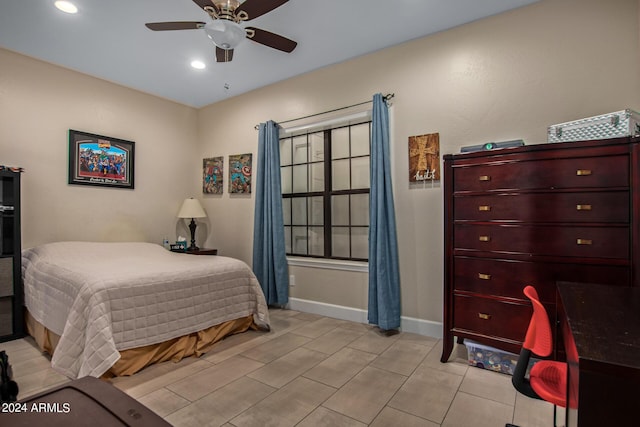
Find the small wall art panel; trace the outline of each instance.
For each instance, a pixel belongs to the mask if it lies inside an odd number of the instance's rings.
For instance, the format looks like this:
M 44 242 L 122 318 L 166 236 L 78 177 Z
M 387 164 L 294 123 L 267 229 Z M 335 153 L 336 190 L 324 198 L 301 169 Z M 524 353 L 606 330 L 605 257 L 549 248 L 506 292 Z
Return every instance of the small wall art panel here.
M 416 136 L 410 136 L 408 139 L 409 163 L 409 183 L 428 181 L 440 181 L 440 172 L 439 167 L 440 163 L 439 140 L 439 133 L 434 133 Z
M 252 153 L 247 154 L 233 155 L 229 155 L 229 174 L 230 178 L 229 183 L 229 193 L 234 194 L 242 193 L 247 194 L 251 194 L 252 174 Z
M 221 155 L 220 157 L 207 158 L 203 159 L 203 194 L 223 194 L 223 173 L 224 159 Z

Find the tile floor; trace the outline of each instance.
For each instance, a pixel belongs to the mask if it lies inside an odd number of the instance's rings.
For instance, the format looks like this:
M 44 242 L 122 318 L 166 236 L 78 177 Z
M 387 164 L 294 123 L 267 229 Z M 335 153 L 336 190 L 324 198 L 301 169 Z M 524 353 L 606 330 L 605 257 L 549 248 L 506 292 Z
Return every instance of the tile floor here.
M 371 326 L 294 311 L 270 310 L 273 331 L 268 333 L 251 331 L 227 338 L 202 358 L 187 358 L 178 363 L 168 362 L 150 367 L 133 376 L 113 379 L 112 383 L 159 414 L 174 426 L 313 426 L 351 426 L 502 427 L 508 422 L 524 427 L 549 426 L 553 424 L 553 410 L 550 404 L 522 396 L 514 391 L 510 376 L 467 366 L 465 346 L 457 345 L 448 364 L 440 364 L 441 340 L 404 332 L 388 338 Z M 0 344 L 8 353 L 23 398 L 67 381 L 65 377 L 51 369 L 49 359 L 39 352 L 30 338 Z

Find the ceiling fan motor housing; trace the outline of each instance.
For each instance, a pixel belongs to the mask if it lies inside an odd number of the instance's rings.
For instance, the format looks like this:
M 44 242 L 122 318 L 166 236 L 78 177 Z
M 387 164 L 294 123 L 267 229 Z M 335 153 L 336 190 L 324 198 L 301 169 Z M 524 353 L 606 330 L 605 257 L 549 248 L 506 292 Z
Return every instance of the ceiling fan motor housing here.
M 241 11 L 235 14 L 236 9 L 242 4 L 242 1 L 236 0 L 215 0 L 211 2 L 216 6 L 212 7 L 205 6 L 204 10 L 214 19 L 226 19 L 238 23 L 247 20 L 249 17 L 245 11 Z

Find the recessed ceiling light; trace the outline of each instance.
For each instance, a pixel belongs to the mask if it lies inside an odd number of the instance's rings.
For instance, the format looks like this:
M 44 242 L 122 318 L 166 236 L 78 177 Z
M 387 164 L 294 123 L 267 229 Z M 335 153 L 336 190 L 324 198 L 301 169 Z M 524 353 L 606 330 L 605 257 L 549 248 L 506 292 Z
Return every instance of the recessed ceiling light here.
M 202 69 L 206 68 L 206 64 L 204 62 L 197 60 L 193 60 L 190 65 L 194 68 L 197 69 Z
M 59 0 L 54 2 L 54 5 L 60 10 L 66 13 L 73 14 L 74 14 L 78 12 L 78 8 L 72 3 L 68 1 Z

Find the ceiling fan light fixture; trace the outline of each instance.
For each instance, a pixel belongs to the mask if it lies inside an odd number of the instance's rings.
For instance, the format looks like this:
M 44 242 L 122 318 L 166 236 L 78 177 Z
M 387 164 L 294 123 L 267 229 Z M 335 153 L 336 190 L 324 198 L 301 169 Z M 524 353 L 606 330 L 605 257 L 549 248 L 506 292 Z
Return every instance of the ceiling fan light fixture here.
M 204 28 L 207 35 L 214 43 L 218 47 L 222 49 L 229 50 L 233 49 L 246 38 L 245 30 L 238 24 L 232 21 L 224 19 L 220 19 L 206 24 Z

